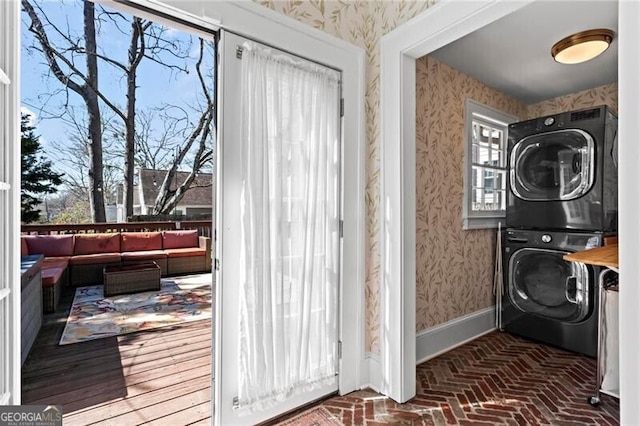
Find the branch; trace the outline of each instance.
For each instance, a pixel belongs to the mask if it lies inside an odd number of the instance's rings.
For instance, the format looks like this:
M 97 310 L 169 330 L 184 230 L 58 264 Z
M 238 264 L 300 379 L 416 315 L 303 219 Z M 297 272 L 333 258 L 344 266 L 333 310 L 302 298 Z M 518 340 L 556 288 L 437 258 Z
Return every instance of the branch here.
M 47 59 L 48 64 L 55 77 L 64 85 L 80 95 L 84 98 L 87 88 L 96 93 L 99 98 L 120 117 L 125 121 L 127 117 L 96 88 L 92 86 L 88 77 L 75 66 L 75 64 L 65 57 L 50 43 L 42 22 L 32 6 L 28 0 L 22 0 L 22 6 L 29 16 L 32 22 L 29 29 L 40 43 L 43 53 Z M 69 75 L 66 75 L 59 65 L 58 60 L 62 61 L 73 72 Z M 74 75 L 79 76 L 85 84 L 81 86 L 70 78 Z M 58 33 L 60 31 L 52 25 Z
M 103 6 L 99 6 L 100 11 L 98 15 L 98 21 L 101 22 L 103 21 L 102 16 L 105 16 L 111 21 L 121 34 L 125 35 L 129 33 L 123 30 L 120 26 L 120 22 L 113 17 L 119 17 L 121 21 L 127 22 L 129 20 L 125 16 L 118 12 L 109 11 L 105 10 Z
M 22 0 L 23 10 L 27 12 L 31 20 L 31 24 L 28 30 L 33 33 L 41 45 L 49 66 L 57 79 L 64 85 L 82 96 L 84 92 L 84 88 L 77 83 L 71 80 L 71 76 L 65 74 L 59 65 L 57 58 L 63 62 L 76 74 L 80 76 L 86 83 L 86 76 L 81 72 L 66 58 L 51 45 L 43 25 L 40 19 L 32 6 L 28 0 Z
M 147 55 L 143 56 L 153 62 L 157 63 L 167 68 L 177 70 L 181 72 L 189 73 L 186 67 L 182 67 L 178 65 L 176 65 L 168 64 L 157 58 L 153 56 Z M 167 51 L 169 51 L 168 48 Z
M 185 144 L 181 148 L 171 168 L 167 173 L 158 193 L 154 206 L 154 214 L 157 214 L 169 211 L 174 208 L 189 188 L 197 173 L 204 163 L 203 158 L 207 158 L 211 154 L 204 152 L 206 148 L 206 142 L 210 133 L 210 125 L 213 118 L 212 109 L 207 108 L 202 114 L 197 126 L 193 131 Z M 170 190 L 170 185 L 177 171 L 178 166 L 182 161 L 197 138 L 200 138 L 199 146 L 192 165 L 192 169 L 190 173 L 183 183 L 174 191 Z
M 196 71 L 204 94 L 207 101 L 207 108 L 213 108 L 213 102 L 210 95 L 208 88 L 206 85 L 205 81 L 200 68 L 202 63 L 204 50 L 204 40 L 200 37 L 200 42 L 199 57 L 196 63 Z
M 84 48 L 78 46 L 74 48 L 68 49 L 76 53 L 87 55 L 92 55 L 126 72 L 127 70 L 126 66 L 119 62 L 106 56 L 96 52 L 89 52 Z
M 98 90 L 91 87 L 91 88 L 104 103 L 117 115 L 123 120 L 126 121 L 126 115 L 114 104 L 108 99 Z
M 137 68 L 141 61 L 145 56 L 145 40 L 144 27 L 140 18 L 134 17 L 132 23 L 132 30 L 129 51 L 129 64 L 128 73 L 135 73 Z M 137 47 L 139 42 L 139 48 Z

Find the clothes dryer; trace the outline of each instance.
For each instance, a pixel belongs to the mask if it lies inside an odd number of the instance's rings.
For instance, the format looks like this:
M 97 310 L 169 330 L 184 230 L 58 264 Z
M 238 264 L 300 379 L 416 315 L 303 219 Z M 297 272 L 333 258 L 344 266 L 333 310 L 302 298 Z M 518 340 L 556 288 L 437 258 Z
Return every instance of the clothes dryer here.
M 594 231 L 615 231 L 617 227 L 618 198 L 617 193 L 617 117 L 605 106 L 598 107 L 538 118 L 509 125 L 508 146 L 509 189 L 507 193 L 506 226 L 510 228 L 557 230 L 564 229 Z
M 521 336 L 594 357 L 597 350 L 598 301 L 597 280 L 601 268 L 576 262 L 569 262 L 563 259 L 564 254 L 602 246 L 604 233 L 551 232 L 530 230 L 507 229 L 504 234 L 504 280 L 506 287 L 502 303 L 502 325 L 505 330 Z

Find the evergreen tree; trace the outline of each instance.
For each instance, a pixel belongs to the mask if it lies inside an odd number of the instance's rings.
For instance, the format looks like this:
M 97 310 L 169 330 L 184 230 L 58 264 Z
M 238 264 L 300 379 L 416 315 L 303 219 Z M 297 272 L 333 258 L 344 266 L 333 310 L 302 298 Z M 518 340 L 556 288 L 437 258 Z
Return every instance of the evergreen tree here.
M 35 208 L 41 201 L 40 196 L 46 194 L 51 194 L 57 192 L 56 186 L 62 183 L 61 177 L 64 175 L 56 173 L 52 169 L 52 163 L 44 158 L 38 136 L 33 133 L 34 127 L 29 125 L 30 116 L 27 114 L 21 114 L 21 218 L 23 223 L 30 223 L 38 220 L 40 216 L 40 212 Z

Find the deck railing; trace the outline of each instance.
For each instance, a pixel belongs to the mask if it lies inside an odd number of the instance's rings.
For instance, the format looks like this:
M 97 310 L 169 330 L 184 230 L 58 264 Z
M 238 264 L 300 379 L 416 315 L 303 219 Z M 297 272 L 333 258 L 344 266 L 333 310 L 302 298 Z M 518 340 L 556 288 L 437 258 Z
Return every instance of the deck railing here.
M 63 224 L 59 225 L 43 224 L 30 224 L 21 226 L 21 233 L 24 235 L 40 235 L 63 234 L 90 233 L 127 232 L 144 232 L 170 230 L 198 229 L 198 235 L 214 238 L 213 231 L 212 221 L 167 221 L 145 222 L 105 223 L 75 224 Z

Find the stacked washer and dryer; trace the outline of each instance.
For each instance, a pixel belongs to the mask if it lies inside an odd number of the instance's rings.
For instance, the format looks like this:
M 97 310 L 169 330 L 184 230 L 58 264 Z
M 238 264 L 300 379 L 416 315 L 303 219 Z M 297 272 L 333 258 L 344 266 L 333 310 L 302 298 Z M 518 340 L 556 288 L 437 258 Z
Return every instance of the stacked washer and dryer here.
M 617 232 L 617 118 L 605 105 L 600 107 L 574 111 L 510 124 L 508 140 L 508 166 L 509 170 L 503 264 L 505 288 L 502 306 L 502 327 L 509 332 L 566 349 L 595 357 L 597 349 L 598 303 L 597 282 L 600 268 L 563 260 L 564 254 L 601 246 L 604 237 Z

